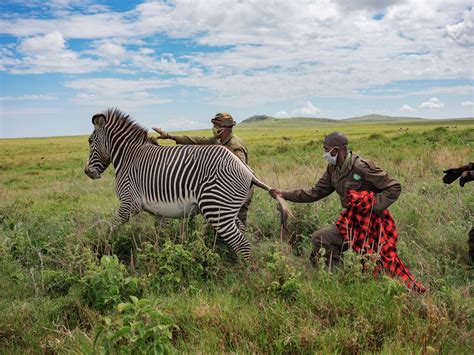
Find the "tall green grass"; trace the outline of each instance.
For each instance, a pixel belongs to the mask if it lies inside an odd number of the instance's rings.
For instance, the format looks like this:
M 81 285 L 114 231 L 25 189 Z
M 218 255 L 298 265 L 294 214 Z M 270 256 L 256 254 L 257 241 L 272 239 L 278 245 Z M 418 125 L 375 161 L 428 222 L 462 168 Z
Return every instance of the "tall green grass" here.
M 178 352 L 341 353 L 375 352 L 392 353 L 472 353 L 473 271 L 467 259 L 467 234 L 473 220 L 474 202 L 473 186 L 443 185 L 441 180 L 443 168 L 461 165 L 473 159 L 474 122 L 464 121 L 453 126 L 440 121 L 428 124 L 338 125 L 326 124 L 309 128 L 237 127 L 237 133 L 248 143 L 251 166 L 263 181 L 281 188 L 310 187 L 325 169 L 321 146 L 323 135 L 339 129 L 349 136 L 351 149 L 370 159 L 401 181 L 403 189 L 400 199 L 391 207 L 399 232 L 398 252 L 410 269 L 431 291 L 421 296 L 407 292 L 394 280 L 387 278 L 376 280 L 361 272 L 357 256 L 348 253 L 344 266 L 332 273 L 323 267 L 313 268 L 308 261 L 311 232 L 335 222 L 341 206 L 335 195 L 313 204 L 291 204 L 296 219 L 289 224 L 297 236 L 295 244 L 280 243 L 278 215 L 274 201 L 265 192 L 257 191 L 251 206 L 247 236 L 252 245 L 252 257 L 249 264 L 237 259 L 206 225 L 201 216 L 192 221 L 175 220 L 164 223 L 144 213 L 110 234 L 108 224 L 119 206 L 114 191 L 113 171 L 107 171 L 101 180 L 91 181 L 82 173 L 88 150 L 86 137 L 0 140 L 0 332 L 0 353 L 102 353 L 109 346 L 147 349 L 156 348 Z M 131 294 L 147 301 L 137 304 L 129 298 Z M 155 317 L 147 316 L 151 308 L 158 311 Z

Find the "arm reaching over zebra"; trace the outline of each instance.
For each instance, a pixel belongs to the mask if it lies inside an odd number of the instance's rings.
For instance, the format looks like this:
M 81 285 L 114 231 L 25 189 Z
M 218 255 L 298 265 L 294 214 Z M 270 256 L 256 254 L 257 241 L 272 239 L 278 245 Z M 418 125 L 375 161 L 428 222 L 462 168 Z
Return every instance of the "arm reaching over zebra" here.
M 158 139 L 169 139 L 174 140 L 177 144 L 188 145 L 204 145 L 219 144 L 218 139 L 213 137 L 197 137 L 184 135 L 182 136 L 178 136 L 172 135 L 167 132 L 161 128 L 157 127 L 153 127 L 151 128 L 160 135 L 155 138 Z
M 156 139 L 172 139 L 175 137 L 171 135 L 164 130 L 158 127 L 152 127 L 152 128 L 155 132 L 159 133 L 159 136 L 156 137 Z
M 164 146 L 156 145 L 154 139 L 148 136 L 147 131 L 117 109 L 111 109 L 93 116 L 94 131 L 89 138 L 89 156 L 84 172 L 92 179 L 99 178 L 111 163 L 115 170 L 116 192 L 121 204 L 115 222 L 125 223 L 134 215 L 143 210 L 155 215 L 172 218 L 189 217 L 199 213 L 213 226 L 219 236 L 225 240 L 235 252 L 248 259 L 250 254 L 250 244 L 239 229 L 240 222 L 238 218 L 239 211 L 251 194 L 253 184 L 269 192 L 271 187 L 260 181 L 246 164 L 227 148 L 221 145 L 192 145 Z M 290 214 L 285 202 L 282 198 L 278 198 L 282 224 L 286 226 L 286 219 Z

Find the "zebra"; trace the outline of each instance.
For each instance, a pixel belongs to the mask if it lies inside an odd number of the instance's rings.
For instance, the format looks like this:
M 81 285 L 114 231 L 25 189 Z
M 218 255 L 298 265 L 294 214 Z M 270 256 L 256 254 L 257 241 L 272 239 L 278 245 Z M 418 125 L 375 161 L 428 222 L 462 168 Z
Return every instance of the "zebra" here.
M 85 167 L 85 174 L 92 179 L 98 179 L 110 164 L 115 168 L 116 193 L 120 201 L 118 212 L 112 223 L 112 230 L 120 224 L 127 223 L 131 217 L 144 210 L 154 215 L 171 218 L 188 217 L 201 213 L 236 254 L 242 255 L 248 261 L 250 254 L 250 244 L 238 227 L 237 214 L 249 195 L 251 187 L 255 185 L 267 191 L 271 188 L 256 177 L 252 170 L 228 149 L 218 145 L 202 145 L 162 146 L 128 115 L 115 108 L 110 108 L 103 112 L 93 115 L 92 120 L 94 130 L 89 138 L 89 154 Z M 290 213 L 283 198 L 277 198 L 283 226 Z

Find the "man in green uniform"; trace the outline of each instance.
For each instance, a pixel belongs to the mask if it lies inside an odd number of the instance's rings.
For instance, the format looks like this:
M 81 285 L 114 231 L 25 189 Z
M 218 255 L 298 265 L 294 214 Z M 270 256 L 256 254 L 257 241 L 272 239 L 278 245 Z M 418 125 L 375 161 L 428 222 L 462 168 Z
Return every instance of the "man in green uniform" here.
M 470 162 L 469 164 L 456 168 L 452 168 L 442 171 L 446 174 L 443 178 L 443 182 L 446 184 L 450 184 L 459 178 L 459 183 L 462 188 L 466 183 L 474 180 L 474 162 Z M 474 263 L 474 222 L 470 231 L 468 239 L 469 257 L 471 263 Z
M 214 118 L 210 120 L 213 124 L 213 137 L 179 136 L 172 135 L 162 130 L 164 129 L 153 127 L 153 129 L 159 134 L 158 139 L 173 139 L 177 144 L 188 145 L 214 145 L 216 144 L 223 145 L 236 155 L 240 160 L 246 164 L 248 164 L 248 151 L 242 140 L 237 136 L 233 134 L 232 130 L 236 123 L 231 115 L 226 112 L 216 113 Z M 238 218 L 245 227 L 247 220 L 247 215 L 253 192 L 252 188 L 249 198 L 243 205 L 239 212 Z
M 304 203 L 317 201 L 329 195 L 334 191 L 339 195 L 343 208 L 347 208 L 347 190 L 368 190 L 376 193 L 376 202 L 373 211 L 379 215 L 393 203 L 397 200 L 401 192 L 401 187 L 400 183 L 370 161 L 362 158 L 347 149 L 348 140 L 342 133 L 334 132 L 324 138 L 324 157 L 328 164 L 326 171 L 313 188 L 309 188 L 283 191 L 275 189 L 269 191 L 274 198 L 277 194 L 288 201 Z M 314 264 L 321 246 L 326 249 L 326 260 L 328 264 L 332 262 L 335 267 L 339 262 L 343 251 L 347 250 L 348 246 L 344 239 L 340 234 L 335 224 L 314 232 L 312 236 L 313 250 L 310 259 Z

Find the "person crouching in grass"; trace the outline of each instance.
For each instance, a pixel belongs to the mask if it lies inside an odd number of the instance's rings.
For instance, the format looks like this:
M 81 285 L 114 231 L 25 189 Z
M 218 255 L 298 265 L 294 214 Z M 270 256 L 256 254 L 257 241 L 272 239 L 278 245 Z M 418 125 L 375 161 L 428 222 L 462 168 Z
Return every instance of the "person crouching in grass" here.
M 340 132 L 334 132 L 325 137 L 323 145 L 324 151 L 324 157 L 328 164 L 326 171 L 313 187 L 304 189 L 286 190 L 273 189 L 268 192 L 274 197 L 279 196 L 289 201 L 302 203 L 315 202 L 327 196 L 336 191 L 340 198 L 343 210 L 335 224 L 314 232 L 311 237 L 313 248 L 310 258 L 312 263 L 316 264 L 320 249 L 324 247 L 326 251 L 325 258 L 329 267 L 337 266 L 341 262 L 342 253 L 350 247 L 357 253 L 366 254 L 378 254 L 377 270 L 384 269 L 392 276 L 400 278 L 408 288 L 421 293 L 427 290 L 419 283 L 415 282 L 414 278 L 398 256 L 396 246 L 398 235 L 394 221 L 388 207 L 397 200 L 401 192 L 401 184 L 369 160 L 364 159 L 355 153 L 348 150 L 348 138 Z

